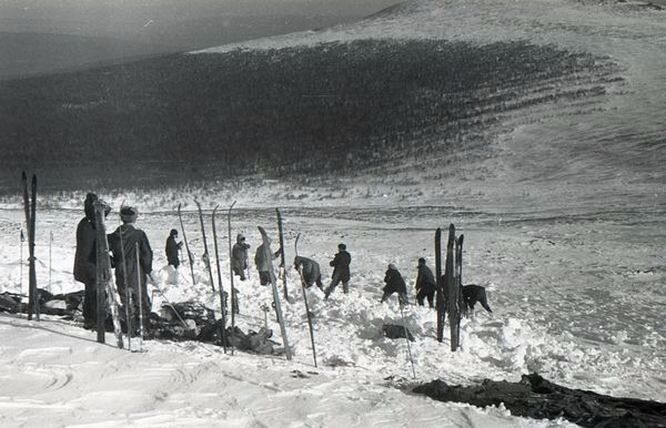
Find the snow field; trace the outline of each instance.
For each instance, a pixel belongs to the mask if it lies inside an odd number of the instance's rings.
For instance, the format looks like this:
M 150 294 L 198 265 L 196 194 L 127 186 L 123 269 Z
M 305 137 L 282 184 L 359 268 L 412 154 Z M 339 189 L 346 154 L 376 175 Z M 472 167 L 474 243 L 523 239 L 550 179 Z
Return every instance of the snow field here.
M 283 209 L 287 261 L 293 260 L 293 241 L 300 232 L 299 254 L 318 260 L 328 286 L 331 259 L 339 242 L 345 242 L 353 257 L 350 293 L 344 296 L 340 285 L 327 302 L 316 288 L 307 291 L 314 322 L 319 368 L 313 366 L 305 311 L 297 271 L 287 270 L 290 302 L 282 301 L 289 340 L 296 354 L 292 363 L 279 356 L 224 355 L 221 348 L 209 344 L 145 341 L 146 354 L 130 353 L 94 343 L 95 333 L 50 317 L 38 325 L 14 316 L 0 315 L 2 337 L 0 403 L 3 425 L 69 424 L 112 426 L 126 422 L 149 426 L 199 426 L 217 422 L 229 426 L 394 426 L 470 424 L 474 426 L 571 426 L 562 421 L 540 422 L 511 417 L 505 409 L 479 409 L 465 405 L 438 403 L 402 392 L 412 384 L 406 341 L 383 338 L 380 327 L 385 323 L 402 324 L 396 296 L 383 305 L 379 303 L 386 264 L 395 262 L 407 282 L 412 301 L 417 258 L 424 255 L 433 269 L 432 243 L 434 227 L 450 217 L 465 235 L 464 282 L 486 285 L 493 317 L 477 306 L 475 318 L 462 320 L 462 350 L 450 353 L 447 324 L 444 344 L 435 341 L 435 311 L 412 305 L 405 308 L 406 323 L 417 339 L 411 345 L 418 382 L 440 377 L 448 382 L 469 384 L 485 378 L 514 380 L 534 369 L 555 382 L 615 395 L 665 400 L 661 380 L 665 364 L 663 326 L 650 302 L 658 301 L 664 272 L 658 269 L 657 243 L 639 235 L 649 235 L 650 223 L 627 230 L 616 213 L 611 220 L 582 221 L 575 216 L 561 217 L 536 213 L 469 213 L 426 207 L 407 210 L 334 208 L 321 210 Z M 201 259 L 203 249 L 198 216 L 191 212 L 183 213 L 190 246 L 196 258 L 194 286 L 186 262 L 180 267 L 178 285 L 169 278 L 163 248 L 169 229 L 179 226 L 176 212 L 166 207 L 156 213 L 141 213 L 137 226 L 146 230 L 155 254 L 154 271 L 167 298 L 173 302 L 193 300 L 219 310 L 219 295 L 212 292 Z M 75 227 L 83 212 L 68 210 L 38 211 L 37 235 L 38 285 L 48 285 L 48 243 L 50 231 L 54 236 L 51 293 L 83 289 L 72 277 Z M 248 281 L 236 281 L 242 311 L 236 322 L 244 331 L 264 326 L 262 305 L 271 305 L 271 288 L 260 286 L 254 269 Z M 233 237 L 240 232 L 248 236 L 251 260 L 260 238 L 255 224 L 264 225 L 275 243 L 277 237 L 274 210 L 237 210 L 232 216 Z M 19 291 L 19 239 L 0 246 L 0 291 Z M 223 214 L 217 218 L 223 285 L 229 291 L 226 219 Z M 0 227 L 7 236 L 18 236 L 23 214 L 20 210 L 5 210 L 0 213 Z M 282 342 L 272 310 L 267 320 L 277 342 Z M 629 284 L 642 292 L 628 295 L 621 290 Z M 115 210 L 109 216 L 109 232 L 118 221 Z M 210 213 L 206 211 L 205 220 L 211 249 Z M 155 294 L 153 309 L 159 308 L 162 298 Z

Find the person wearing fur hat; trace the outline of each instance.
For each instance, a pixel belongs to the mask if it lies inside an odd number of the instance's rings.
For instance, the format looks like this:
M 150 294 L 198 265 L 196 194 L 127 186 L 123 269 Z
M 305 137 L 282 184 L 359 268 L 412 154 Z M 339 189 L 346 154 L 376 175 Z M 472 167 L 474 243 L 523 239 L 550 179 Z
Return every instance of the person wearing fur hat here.
M 350 271 L 351 255 L 346 250 L 346 246 L 343 242 L 338 245 L 338 252 L 330 263 L 330 266 L 335 267 L 332 276 L 332 281 L 325 291 L 325 299 L 327 299 L 341 281 L 343 285 L 343 293 L 348 294 L 348 285 L 350 278 Z
M 176 240 L 178 237 L 178 231 L 175 229 L 171 229 L 169 237 L 167 239 L 165 249 L 168 264 L 172 266 L 177 270 L 180 264 L 179 251 L 182 246 L 182 242 L 177 242 Z
M 241 281 L 245 281 L 245 271 L 248 267 L 248 250 L 250 247 L 250 245 L 246 243 L 246 238 L 242 234 L 238 234 L 236 238 L 236 242 L 232 248 L 231 265 L 234 274 L 240 276 Z
M 315 261 L 306 257 L 296 256 L 294 260 L 294 269 L 299 270 L 300 267 L 306 288 L 310 288 L 314 284 L 316 283 L 319 289 L 323 290 L 323 286 L 321 277 L 321 273 L 319 264 Z
M 73 272 L 75 280 L 84 283 L 85 295 L 83 305 L 84 328 L 95 328 L 96 324 L 97 310 L 96 255 L 95 216 L 94 202 L 98 201 L 98 196 L 94 193 L 88 193 L 84 202 L 84 209 L 85 215 L 78 224 L 76 234 L 76 245 L 75 258 Z M 106 204 L 104 204 L 105 217 L 110 212 L 111 208 Z
M 418 271 L 415 287 L 417 291 L 416 299 L 420 306 L 424 306 L 424 300 L 427 298 L 430 308 L 433 308 L 434 296 L 436 289 L 436 282 L 433 274 L 429 267 L 426 264 L 425 258 L 419 258 L 417 267 Z
M 119 295 L 123 306 L 127 305 L 125 288 L 129 287 L 131 303 L 132 325 L 138 327 L 139 309 L 139 287 L 141 287 L 141 306 L 144 320 L 150 314 L 151 304 L 149 295 L 147 291 L 147 276 L 151 274 L 152 270 L 153 252 L 145 232 L 135 227 L 134 224 L 138 216 L 138 209 L 127 206 L 120 209 L 120 215 L 123 224 L 108 236 L 109 247 L 112 253 L 112 261 L 115 268 L 115 277 Z M 136 246 L 138 242 L 139 271 L 137 273 L 137 259 Z
M 384 280 L 386 285 L 383 289 L 383 295 L 381 299 L 381 304 L 385 301 L 394 293 L 398 293 L 400 305 L 408 303 L 406 283 L 394 263 L 390 263 L 386 272 Z

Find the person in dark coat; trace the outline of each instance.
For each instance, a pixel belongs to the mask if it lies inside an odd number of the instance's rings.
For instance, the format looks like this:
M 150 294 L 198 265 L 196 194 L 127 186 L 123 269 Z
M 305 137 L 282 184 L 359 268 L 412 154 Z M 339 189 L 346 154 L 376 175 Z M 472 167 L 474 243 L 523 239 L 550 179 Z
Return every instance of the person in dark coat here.
M 120 212 L 122 223 L 112 234 L 108 235 L 109 248 L 112 253 L 112 260 L 115 267 L 115 277 L 119 295 L 123 306 L 127 305 L 125 287 L 129 287 L 131 303 L 130 307 L 131 311 L 132 324 L 138 331 L 139 307 L 139 287 L 141 287 L 141 307 L 144 320 L 146 320 L 151 308 L 150 297 L 147 290 L 147 276 L 151 274 L 152 270 L 153 253 L 145 232 L 135 227 L 134 224 L 138 215 L 138 210 L 132 207 L 123 207 Z M 136 246 L 138 242 L 138 249 L 139 269 L 137 272 L 137 257 Z
M 400 305 L 408 303 L 406 283 L 405 282 L 397 268 L 394 264 L 389 264 L 388 269 L 385 274 L 384 282 L 387 283 L 383 289 L 383 295 L 381 299 L 382 303 L 388 299 L 393 293 L 398 293 Z
M 251 246 L 245 242 L 246 238 L 241 234 L 237 234 L 236 242 L 232 248 L 231 265 L 234 274 L 240 276 L 241 281 L 245 281 L 245 271 L 248 267 L 248 250 Z
M 436 291 L 436 282 L 433 274 L 429 267 L 426 264 L 426 260 L 423 258 L 419 258 L 418 263 L 418 272 L 415 287 L 417 291 L 416 299 L 419 305 L 423 307 L 425 298 L 427 298 L 430 308 L 433 308 L 434 295 Z
M 176 229 L 172 229 L 168 238 L 167 239 L 165 249 L 168 264 L 172 266 L 177 270 L 180 264 L 179 251 L 182 246 L 182 242 L 175 242 L 178 237 L 178 232 Z
M 272 260 L 277 259 L 280 255 L 281 249 L 279 249 L 275 252 L 271 254 L 271 258 L 267 259 L 264 253 L 264 244 L 262 243 L 257 249 L 255 255 L 254 261 L 258 271 L 260 279 L 260 284 L 265 286 L 271 282 L 271 272 L 274 276 L 272 265 Z M 269 247 L 271 242 L 269 238 L 268 240 Z
M 83 306 L 84 328 L 94 328 L 96 324 L 97 309 L 96 254 L 95 217 L 94 204 L 98 199 L 97 195 L 93 193 L 88 193 L 84 202 L 84 209 L 85 215 L 78 224 L 76 234 L 76 248 L 73 272 L 75 280 L 83 283 L 85 292 Z M 105 204 L 105 216 L 110 212 L 110 207 Z
M 350 279 L 350 271 L 351 255 L 346 250 L 346 245 L 342 243 L 338 245 L 338 252 L 330 263 L 330 266 L 335 267 L 332 276 L 332 281 L 325 291 L 325 299 L 328 299 L 329 295 L 333 292 L 337 285 L 341 282 L 343 283 L 343 293 L 348 294 L 348 283 Z
M 305 282 L 306 288 L 310 288 L 315 282 L 319 288 L 323 290 L 323 286 L 321 277 L 321 273 L 319 264 L 315 261 L 306 257 L 296 256 L 294 260 L 294 268 L 298 271 L 300 266 L 303 277 L 303 281 Z

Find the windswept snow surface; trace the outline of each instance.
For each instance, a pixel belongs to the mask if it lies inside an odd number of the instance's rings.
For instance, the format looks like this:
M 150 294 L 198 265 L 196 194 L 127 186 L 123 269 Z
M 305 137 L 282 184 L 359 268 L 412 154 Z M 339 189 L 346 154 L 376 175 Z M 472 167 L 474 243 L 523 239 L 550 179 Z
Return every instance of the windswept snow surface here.
M 665 335 L 662 317 L 664 270 L 658 243 L 650 240 L 653 222 L 626 226 L 631 213 L 589 218 L 584 216 L 540 217 L 532 213 L 502 216 L 444 208 L 384 209 L 290 209 L 284 209 L 287 260 L 292 260 L 295 235 L 302 232 L 298 253 L 319 260 L 326 278 L 331 273 L 328 263 L 338 242 L 346 242 L 353 257 L 351 292 L 344 296 L 339 288 L 326 302 L 318 289 L 308 291 L 320 367 L 313 367 L 304 306 L 296 272 L 289 270 L 290 302 L 283 302 L 289 339 L 297 355 L 292 363 L 281 357 L 255 356 L 237 352 L 233 358 L 212 345 L 147 341 L 143 355 L 93 343 L 95 333 L 50 317 L 38 324 L 16 316 L 0 315 L 2 337 L 0 403 L 2 425 L 115 425 L 129 422 L 143 425 L 308 426 L 568 426 L 564 421 L 530 421 L 510 416 L 505 409 L 479 409 L 465 405 L 438 403 L 403 392 L 412 381 L 406 341 L 382 338 L 382 323 L 403 323 L 395 296 L 387 305 L 378 303 L 386 264 L 395 262 L 410 285 L 411 300 L 417 258 L 424 255 L 432 266 L 433 229 L 446 219 L 455 222 L 465 235 L 464 282 L 486 285 L 493 317 L 477 307 L 476 317 L 462 321 L 462 350 L 450 353 L 447 328 L 443 345 L 435 341 L 435 312 L 411 304 L 405 311 L 406 324 L 417 338 L 411 345 L 418 382 L 440 377 L 448 382 L 467 384 L 486 378 L 516 380 L 523 374 L 535 370 L 557 383 L 614 395 L 664 400 Z M 185 212 L 185 225 L 196 262 L 197 283 L 192 286 L 186 264 L 182 264 L 178 285 L 171 282 L 162 248 L 169 229 L 178 225 L 175 212 L 143 214 L 138 225 L 146 230 L 156 255 L 154 267 L 163 290 L 171 301 L 195 300 L 219 309 L 218 296 L 212 293 L 201 260 L 203 246 L 196 213 Z M 75 227 L 81 213 L 54 210 L 39 212 L 37 252 L 39 285 L 48 286 L 48 233 L 54 233 L 51 292 L 82 289 L 72 278 Z M 247 282 L 236 281 L 242 310 L 237 323 L 243 330 L 260 328 L 264 322 L 261 306 L 272 301 L 270 289 L 259 285 L 255 270 Z M 233 213 L 233 235 L 242 231 L 255 251 L 260 239 L 255 224 L 263 225 L 277 239 L 274 210 L 239 209 Z M 0 291 L 19 289 L 18 241 L 0 246 Z M 17 237 L 23 214 L 18 210 L 2 211 L 2 230 Z M 228 290 L 226 236 L 219 229 L 224 283 Z M 267 316 L 276 341 L 282 342 L 272 313 Z M 158 309 L 162 299 L 155 294 L 154 309 Z M 114 212 L 109 223 L 118 221 Z

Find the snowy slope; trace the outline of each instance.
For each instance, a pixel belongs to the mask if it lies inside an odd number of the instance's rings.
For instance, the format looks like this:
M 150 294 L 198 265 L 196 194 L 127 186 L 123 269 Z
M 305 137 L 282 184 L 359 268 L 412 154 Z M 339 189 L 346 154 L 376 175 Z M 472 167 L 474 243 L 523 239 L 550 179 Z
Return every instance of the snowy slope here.
M 440 377 L 449 382 L 468 384 L 485 378 L 517 380 L 523 373 L 537 371 L 557 383 L 613 395 L 665 400 L 663 385 L 665 336 L 659 308 L 665 272 L 659 266 L 658 243 L 644 244 L 654 225 L 648 222 L 627 230 L 622 215 L 595 220 L 578 217 L 544 218 L 463 214 L 445 209 L 377 210 L 284 210 L 287 258 L 292 259 L 295 234 L 303 233 L 298 251 L 319 261 L 325 276 L 331 275 L 327 263 L 339 241 L 346 242 L 353 256 L 352 291 L 345 297 L 338 289 L 326 303 L 318 290 L 308 291 L 315 322 L 319 369 L 313 368 L 304 307 L 295 271 L 289 272 L 291 303 L 283 303 L 290 341 L 296 350 L 295 361 L 247 355 L 225 356 L 215 346 L 181 343 L 146 342 L 147 354 L 130 354 L 90 342 L 94 334 L 60 321 L 50 320 L 37 325 L 7 315 L 2 316 L 3 341 L 1 406 L 6 407 L 3 423 L 32 425 L 56 416 L 61 424 L 129 421 L 148 425 L 224 422 L 241 426 L 336 426 L 349 425 L 401 426 L 469 423 L 473 426 L 540 425 L 510 417 L 502 410 L 484 410 L 425 401 L 396 389 L 412 383 L 406 343 L 381 337 L 382 323 L 402 323 L 396 300 L 380 305 L 381 283 L 387 262 L 395 262 L 412 287 L 419 255 L 432 260 L 432 230 L 446 219 L 454 221 L 465 235 L 464 279 L 487 286 L 493 317 L 478 309 L 474 319 L 462 322 L 462 351 L 450 353 L 447 332 L 444 344 L 436 343 L 434 312 L 411 305 L 405 312 L 407 325 L 418 338 L 411 346 L 418 381 Z M 54 231 L 53 292 L 81 289 L 71 278 L 75 225 L 80 213 L 64 211 L 40 212 L 37 253 L 39 285 L 48 285 L 48 231 Z M 199 259 L 203 251 L 197 216 L 186 212 L 185 222 L 192 250 L 197 257 L 195 286 L 189 283 L 189 272 L 183 268 L 179 285 L 161 283 L 171 301 L 194 299 L 217 309 L 217 296 L 211 293 Z M 271 301 L 270 289 L 259 286 L 256 271 L 249 281 L 238 283 L 242 311 L 237 323 L 244 329 L 257 329 L 264 324 L 260 306 Z M 162 245 L 167 233 L 178 221 L 174 212 L 141 215 L 139 226 L 145 228 L 156 253 L 155 268 L 164 282 L 167 276 Z M 276 230 L 273 210 L 238 210 L 234 217 L 234 232 L 244 232 L 255 249 L 260 238 L 254 224 L 263 224 L 275 238 Z M 19 291 L 18 243 L 0 247 L 2 290 Z M 19 230 L 21 211 L 3 211 L 2 228 L 7 232 Z M 226 233 L 221 233 L 223 276 L 227 288 Z M 280 342 L 277 325 L 269 314 L 269 324 Z M 308 378 L 294 377 L 296 369 Z M 562 421 L 545 426 L 567 425 Z

